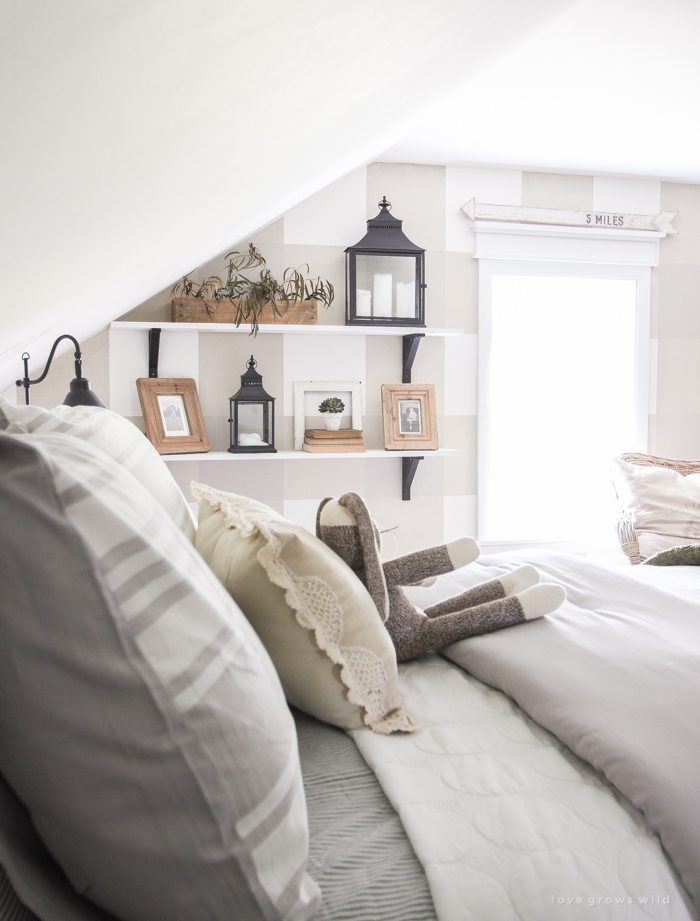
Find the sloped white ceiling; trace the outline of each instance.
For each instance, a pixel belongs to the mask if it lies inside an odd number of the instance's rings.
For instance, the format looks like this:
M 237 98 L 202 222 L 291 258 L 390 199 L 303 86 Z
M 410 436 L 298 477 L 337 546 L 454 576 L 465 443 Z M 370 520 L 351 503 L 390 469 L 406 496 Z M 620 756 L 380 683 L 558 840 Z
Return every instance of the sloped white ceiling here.
M 454 93 L 437 101 L 421 125 L 389 149 L 380 159 L 397 162 L 495 164 L 545 169 L 632 174 L 700 183 L 700 3 L 690 0 L 581 0 L 555 19 L 524 37 L 523 41 L 469 79 Z
M 517 39 L 569 8 L 571 0 L 187 0 L 4 0 L 0 58 L 1 91 L 2 237 L 0 248 L 0 389 L 20 374 L 20 351 L 28 348 L 38 366 L 59 332 L 87 338 L 114 318 L 361 163 L 367 162 L 410 130 L 417 112 L 468 78 Z

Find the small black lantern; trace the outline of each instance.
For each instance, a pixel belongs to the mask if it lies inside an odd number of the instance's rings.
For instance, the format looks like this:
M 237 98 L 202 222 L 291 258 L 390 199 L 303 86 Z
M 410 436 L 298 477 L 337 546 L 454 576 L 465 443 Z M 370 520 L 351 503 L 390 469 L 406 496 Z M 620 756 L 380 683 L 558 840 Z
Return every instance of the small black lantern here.
M 262 385 L 262 376 L 255 370 L 257 363 L 251 354 L 246 371 L 241 377 L 241 389 L 229 399 L 230 407 L 230 453 L 276 453 L 274 425 L 274 398 L 267 394 Z
M 425 250 L 412 243 L 402 231 L 402 221 L 389 214 L 391 205 L 384 196 L 379 204 L 380 212 L 375 218 L 367 221 L 367 234 L 359 243 L 346 249 L 346 325 L 417 327 L 425 327 L 424 293 L 425 289 Z

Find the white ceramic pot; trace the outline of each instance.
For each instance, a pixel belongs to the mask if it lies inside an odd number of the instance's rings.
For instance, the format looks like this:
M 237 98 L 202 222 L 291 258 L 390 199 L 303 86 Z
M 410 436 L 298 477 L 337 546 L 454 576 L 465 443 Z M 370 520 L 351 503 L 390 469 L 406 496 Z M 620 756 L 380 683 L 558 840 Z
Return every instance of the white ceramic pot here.
M 329 431 L 335 431 L 339 430 L 343 412 L 330 413 L 332 412 L 326 412 L 321 415 L 323 415 L 325 429 Z

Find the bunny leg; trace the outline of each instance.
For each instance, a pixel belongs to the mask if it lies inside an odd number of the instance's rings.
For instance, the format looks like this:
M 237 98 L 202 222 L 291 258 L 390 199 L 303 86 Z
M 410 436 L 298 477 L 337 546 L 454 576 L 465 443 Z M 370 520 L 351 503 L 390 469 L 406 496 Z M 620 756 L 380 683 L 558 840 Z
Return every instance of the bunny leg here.
M 566 592 L 561 586 L 548 583 L 540 583 L 526 589 L 518 594 L 445 615 L 425 619 L 421 626 L 421 635 L 428 643 L 424 650 L 440 648 L 458 640 L 498 630 L 515 624 L 540 618 L 556 610 L 566 600 Z
M 441 648 L 462 639 L 487 633 L 526 621 L 525 612 L 517 596 L 511 596 L 434 618 L 426 618 L 421 630 L 421 635 L 429 649 Z
M 431 618 L 426 617 L 413 608 L 399 588 L 390 589 L 391 599 L 391 615 L 386 623 L 395 646 L 399 662 L 419 656 L 429 651 L 442 648 L 460 640 L 494 631 L 541 617 L 554 611 L 562 604 L 566 597 L 564 589 L 558 585 L 543 583 L 526 588 L 523 592 L 460 611 Z M 393 593 L 400 593 L 400 597 L 395 597 Z
M 476 559 L 479 554 L 478 544 L 472 538 L 463 538 L 448 544 L 413 553 L 387 562 L 383 564 L 385 578 L 388 586 L 397 585 L 414 585 L 430 577 L 450 572 Z
M 522 607 L 517 597 L 513 596 L 430 619 L 413 610 L 404 609 L 395 613 L 399 616 L 394 617 L 394 607 L 392 603 L 392 614 L 386 624 L 395 645 L 398 662 L 414 658 L 433 650 L 439 649 L 466 638 L 523 622 L 526 618 Z
M 506 592 L 500 580 L 496 579 L 476 586 L 458 595 L 424 609 L 426 617 L 433 618 L 457 612 L 506 597 Z
M 479 605 L 515 594 L 536 584 L 539 580 L 539 574 L 533 566 L 525 565 L 497 579 L 475 586 L 461 594 L 429 607 L 423 610 L 427 617 L 431 618 L 451 613 Z

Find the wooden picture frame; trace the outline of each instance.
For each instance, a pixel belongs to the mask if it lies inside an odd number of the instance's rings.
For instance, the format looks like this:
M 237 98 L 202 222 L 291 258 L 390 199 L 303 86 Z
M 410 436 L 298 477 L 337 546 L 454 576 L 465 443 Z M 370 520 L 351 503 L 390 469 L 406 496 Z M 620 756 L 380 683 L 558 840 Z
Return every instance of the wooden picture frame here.
M 160 454 L 206 453 L 210 450 L 210 446 L 194 379 L 154 378 L 139 378 L 136 383 L 148 438 Z
M 351 427 L 356 430 L 362 430 L 363 424 L 362 385 L 360 381 L 294 381 L 294 446 L 296 451 L 302 451 L 306 426 L 304 405 L 306 392 L 328 393 L 339 392 L 351 392 Z
M 437 450 L 439 446 L 435 389 L 435 384 L 383 384 L 382 389 L 382 412 L 385 450 Z

